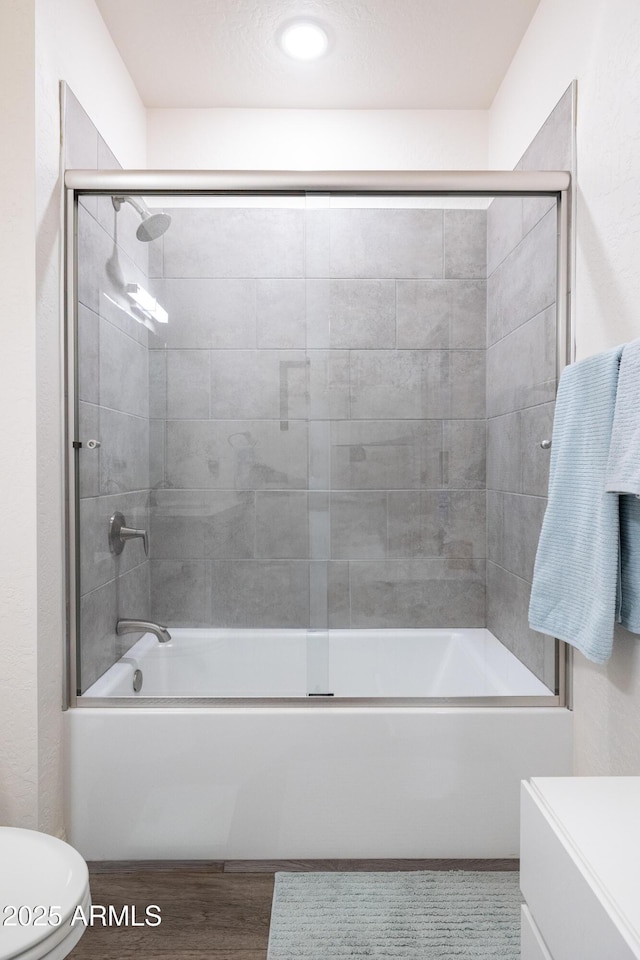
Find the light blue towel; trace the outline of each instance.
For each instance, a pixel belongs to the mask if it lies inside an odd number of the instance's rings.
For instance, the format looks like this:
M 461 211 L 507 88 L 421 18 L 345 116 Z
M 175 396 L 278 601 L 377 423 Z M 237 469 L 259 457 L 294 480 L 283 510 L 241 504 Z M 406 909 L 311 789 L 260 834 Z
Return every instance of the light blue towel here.
M 620 557 L 619 622 L 632 633 L 640 634 L 640 500 L 633 495 L 623 495 L 619 497 L 620 521 Z
M 616 401 L 609 454 L 605 490 L 614 492 L 640 495 L 640 340 L 636 340 L 623 348 L 621 357 Z
M 622 346 L 568 366 L 563 372 L 559 384 L 553 428 L 548 502 L 537 551 L 528 620 L 532 629 L 558 638 L 574 646 L 595 663 L 604 663 L 611 654 L 617 595 L 619 542 L 619 507 L 617 495 L 604 491 Z
M 640 339 L 623 347 L 620 366 L 605 489 L 619 494 L 620 524 L 620 578 L 618 596 L 618 620 L 630 631 L 640 634 L 640 501 L 636 497 L 640 492 Z

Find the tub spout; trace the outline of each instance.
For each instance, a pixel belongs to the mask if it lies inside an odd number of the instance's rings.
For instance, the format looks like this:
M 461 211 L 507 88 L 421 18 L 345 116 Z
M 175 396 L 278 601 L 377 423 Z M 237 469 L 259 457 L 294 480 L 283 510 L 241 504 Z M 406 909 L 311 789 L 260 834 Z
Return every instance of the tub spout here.
M 129 633 L 137 632 L 144 633 L 146 632 L 154 634 L 161 643 L 171 640 L 171 636 L 166 627 L 149 621 L 133 619 L 118 619 L 116 626 L 116 634 L 120 636 Z

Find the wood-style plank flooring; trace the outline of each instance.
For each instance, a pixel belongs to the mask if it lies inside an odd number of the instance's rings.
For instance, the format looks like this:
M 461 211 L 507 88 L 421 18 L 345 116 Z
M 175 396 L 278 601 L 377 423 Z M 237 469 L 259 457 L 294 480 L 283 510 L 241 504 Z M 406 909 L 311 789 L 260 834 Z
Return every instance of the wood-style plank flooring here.
M 73 960 L 225 960 L 266 960 L 270 917 L 275 871 L 420 870 L 518 870 L 517 860 L 290 860 L 286 861 L 234 861 L 152 862 L 140 861 L 89 864 L 92 901 L 94 905 L 113 906 L 118 914 L 125 905 L 136 907 L 136 920 L 144 920 L 146 907 L 153 903 L 161 908 L 162 923 L 157 926 L 90 926 L 69 956 Z

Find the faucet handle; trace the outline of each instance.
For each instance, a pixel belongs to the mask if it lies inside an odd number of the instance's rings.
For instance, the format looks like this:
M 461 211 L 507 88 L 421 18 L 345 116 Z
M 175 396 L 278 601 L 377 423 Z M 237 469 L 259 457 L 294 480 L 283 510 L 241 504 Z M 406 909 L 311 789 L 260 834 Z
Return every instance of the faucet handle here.
M 120 538 L 124 541 L 131 539 L 140 538 L 143 540 L 143 546 L 146 557 L 149 555 L 147 530 L 142 529 L 138 529 L 122 526 L 120 529 Z
M 111 517 L 109 523 L 109 544 L 111 552 L 118 556 L 121 553 L 127 540 L 138 538 L 142 538 L 145 555 L 149 556 L 149 550 L 148 535 L 146 530 L 133 528 L 126 526 L 126 520 L 123 514 L 119 512 L 115 512 Z

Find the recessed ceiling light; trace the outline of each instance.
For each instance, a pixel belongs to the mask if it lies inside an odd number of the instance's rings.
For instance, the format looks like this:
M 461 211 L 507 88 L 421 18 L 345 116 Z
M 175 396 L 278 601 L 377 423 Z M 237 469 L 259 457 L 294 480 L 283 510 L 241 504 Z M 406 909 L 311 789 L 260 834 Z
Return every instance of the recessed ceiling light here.
M 311 20 L 296 20 L 286 25 L 279 33 L 279 43 L 284 52 L 292 58 L 302 60 L 311 60 L 319 58 L 328 50 L 328 36 L 325 30 L 317 23 Z

